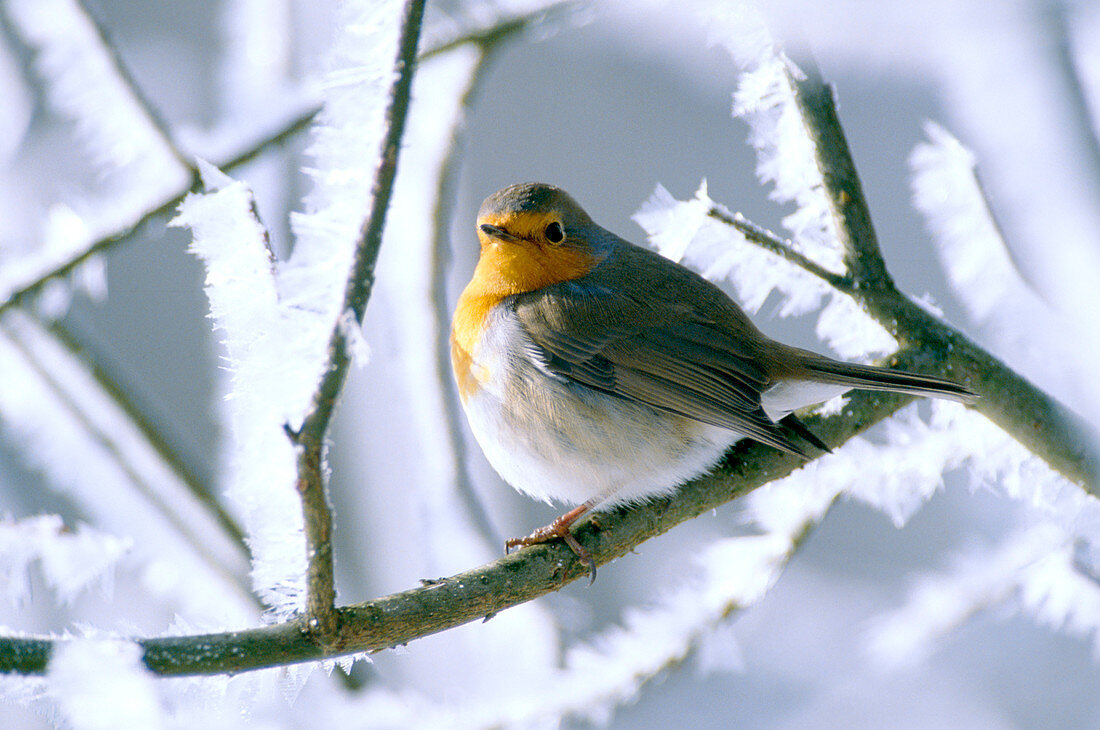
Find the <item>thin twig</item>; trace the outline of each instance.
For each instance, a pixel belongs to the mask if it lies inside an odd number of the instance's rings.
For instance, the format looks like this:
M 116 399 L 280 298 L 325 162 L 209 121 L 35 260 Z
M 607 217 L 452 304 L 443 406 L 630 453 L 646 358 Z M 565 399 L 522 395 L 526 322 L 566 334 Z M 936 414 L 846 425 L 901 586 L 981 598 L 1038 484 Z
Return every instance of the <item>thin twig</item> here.
M 588 574 L 588 568 L 564 543 L 554 542 L 523 549 L 481 567 L 404 592 L 338 609 L 338 631 L 329 643 L 318 643 L 311 635 L 312 627 L 305 618 L 257 629 L 198 636 L 158 637 L 138 640 L 145 648 L 144 662 L 154 672 L 168 676 L 230 673 L 390 648 L 476 620 L 488 619 L 501 611 L 546 594 Z M 708 512 L 804 465 L 801 458 L 743 439 L 713 471 L 682 486 L 673 498 L 664 498 L 601 514 L 598 520 L 584 520 L 573 531 L 600 566 L 630 552 L 641 543 L 703 513 Z M 896 394 L 853 392 L 843 414 L 824 417 L 811 415 L 805 420 L 832 449 L 887 417 L 913 400 Z M 44 672 L 53 647 L 63 640 L 40 638 L 0 637 L 0 672 L 31 674 Z M 934 372 L 945 368 L 945 352 L 914 348 L 897 352 L 890 363 L 914 371 Z
M 749 241 L 818 277 L 838 290 L 847 291 L 853 287 L 851 279 L 831 271 L 801 253 L 787 240 L 783 239 L 771 231 L 752 222 L 739 213 L 730 214 L 725 210 L 713 205 L 707 212 L 708 216 L 737 230 Z
M 250 558 L 250 552 L 242 529 L 236 521 L 223 507 L 208 487 L 207 483 L 168 442 L 165 437 L 126 391 L 101 364 L 104 359 L 89 351 L 89 345 L 79 339 L 69 328 L 59 321 L 43 324 L 59 343 L 63 346 L 76 358 L 88 365 L 103 394 L 112 399 L 156 452 L 161 460 L 175 473 L 194 496 L 211 514 L 247 562 Z
M 308 558 L 307 579 L 307 611 L 309 629 L 322 644 L 336 635 L 339 617 L 335 609 L 335 593 L 331 536 L 332 516 L 326 493 L 326 480 L 323 469 L 325 441 L 336 402 L 343 388 L 351 364 L 344 327 L 337 323 L 330 336 L 327 364 L 301 428 L 290 435 L 298 447 L 298 488 L 302 502 Z M 386 113 L 387 128 L 371 190 L 370 210 L 361 227 L 341 311 L 353 312 L 356 323 L 361 325 L 374 280 L 374 270 L 381 244 L 408 108 L 425 0 L 407 0 L 403 14 L 394 80 Z
M 846 269 L 859 287 L 875 287 L 890 288 L 894 286 L 883 260 L 861 183 L 837 114 L 833 87 L 824 82 L 812 56 L 808 52 L 799 57 L 797 67 L 788 62 L 786 73 L 806 130 L 814 145 L 816 163 L 824 181 L 825 192 L 843 250 Z
M 86 409 L 74 399 L 64 385 L 58 381 L 51 369 L 42 363 L 37 352 L 13 323 L 7 322 L 0 324 L 0 333 L 19 350 L 25 362 L 56 396 L 58 402 L 80 426 L 89 439 L 110 455 L 137 492 L 160 514 L 208 565 L 215 572 L 220 574 L 251 600 L 255 600 L 246 572 L 234 572 L 211 550 L 209 537 L 196 533 L 192 526 L 179 517 L 179 509 L 165 501 L 165 496 L 152 486 L 146 476 L 140 473 L 114 434 L 107 432 L 96 423 Z M 23 319 L 29 326 L 38 326 L 29 319 Z M 242 569 L 248 564 L 242 560 Z
M 9 294 L 8 298 L 0 302 L 0 314 L 11 308 L 23 305 L 27 300 L 35 295 L 52 280 L 70 275 L 74 270 L 94 256 L 109 250 L 118 244 L 131 239 L 138 230 L 155 219 L 173 214 L 191 188 L 179 191 L 153 209 L 144 213 L 130 225 L 96 241 L 80 252 Z M 218 165 L 221 170 L 229 171 L 249 162 L 273 147 L 278 147 L 309 127 L 319 109 L 309 109 L 293 119 L 276 132 L 256 142 Z
M 187 170 L 192 181 L 197 182 L 199 178 L 199 172 L 193 160 L 193 156 L 182 151 L 176 141 L 166 120 L 142 89 L 123 60 L 117 46 L 111 39 L 104 25 L 88 6 L 85 0 L 77 0 L 77 4 L 95 30 L 102 47 L 109 57 L 116 73 L 165 146 L 180 165 Z

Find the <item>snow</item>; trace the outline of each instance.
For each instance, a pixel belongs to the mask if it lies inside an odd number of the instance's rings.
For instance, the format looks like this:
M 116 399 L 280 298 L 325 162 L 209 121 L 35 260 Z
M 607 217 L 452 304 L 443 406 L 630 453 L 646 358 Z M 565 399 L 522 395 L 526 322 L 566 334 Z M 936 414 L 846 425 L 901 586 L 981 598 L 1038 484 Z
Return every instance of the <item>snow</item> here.
M 97 584 L 104 594 L 110 596 L 114 565 L 132 547 L 132 540 L 118 538 L 101 532 L 85 524 L 80 524 L 72 531 L 67 530 L 58 515 L 42 515 L 31 518 L 0 521 L 0 594 L 15 604 L 22 604 L 30 598 L 29 570 L 32 563 L 38 563 L 47 584 L 56 591 L 58 602 L 70 605 L 78 594 Z
M 119 640 L 89 639 L 72 639 L 60 643 L 50 660 L 47 678 L 50 693 L 58 700 L 62 714 L 75 730 L 116 730 L 120 728 L 141 728 L 150 730 L 165 727 L 164 718 L 157 692 L 156 679 L 141 663 L 142 649 L 138 644 Z
M 0 300 L 83 253 L 97 240 L 133 225 L 146 211 L 157 208 L 186 188 L 190 173 L 116 69 L 115 61 L 86 13 L 75 0 L 14 0 L 4 6 L 16 33 L 37 52 L 36 69 L 44 79 L 51 107 L 76 125 L 76 134 L 104 176 L 98 196 L 56 203 L 52 214 L 37 236 L 43 244 L 23 250 L 0 267 Z M 62 302 L 55 299 L 54 315 Z

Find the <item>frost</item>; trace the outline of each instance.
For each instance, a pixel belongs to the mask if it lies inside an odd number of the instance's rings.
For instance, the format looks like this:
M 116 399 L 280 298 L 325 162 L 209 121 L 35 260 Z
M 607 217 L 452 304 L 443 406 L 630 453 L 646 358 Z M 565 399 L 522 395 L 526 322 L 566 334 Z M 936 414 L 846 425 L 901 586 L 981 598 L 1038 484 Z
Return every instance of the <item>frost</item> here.
M 1094 534 L 1100 535 L 1100 503 L 1064 479 L 982 415 L 957 403 L 935 400 L 928 404 L 933 414 L 927 422 L 919 417 L 919 403 L 911 404 L 877 429 L 878 440 L 874 443 L 863 437 L 852 438 L 834 453 L 825 455 L 783 479 L 762 486 L 747 497 L 749 519 L 768 531 L 792 536 L 806 525 L 819 521 L 833 499 L 844 493 L 887 514 L 898 528 L 903 526 L 917 509 L 941 487 L 943 472 L 966 467 L 975 488 L 991 489 L 1043 511 L 1048 517 L 1064 516 L 1084 531 L 1089 524 Z
M 75 730 L 115 730 L 119 728 L 140 728 L 151 730 L 165 726 L 154 677 L 142 664 L 142 646 L 132 642 L 92 639 L 75 639 L 58 643 L 50 660 L 47 677 L 49 692 L 57 702 L 63 715 Z
M 755 314 L 774 290 L 783 295 L 779 316 L 796 316 L 820 309 L 816 331 L 842 358 L 854 359 L 892 351 L 898 346 L 893 337 L 850 298 L 834 290 L 817 277 L 748 241 L 730 226 L 713 219 L 715 213 L 728 220 L 739 217 L 709 199 L 704 180 L 692 201 L 679 202 L 660 185 L 634 217 L 645 230 L 656 248 L 669 258 L 685 263 L 712 279 L 729 279 L 735 286 L 745 310 Z M 714 9 L 711 32 L 721 39 L 744 70 L 734 100 L 734 114 L 749 122 L 751 143 L 757 152 L 759 178 L 774 185 L 771 197 L 778 202 L 796 204 L 796 210 L 784 219 L 784 226 L 793 233 L 793 241 L 783 243 L 830 271 L 844 271 L 844 258 L 813 145 L 796 104 L 790 78 L 802 74 L 773 44 L 758 17 L 750 10 Z
M 865 638 L 865 647 L 871 657 L 884 666 L 895 667 L 912 664 L 924 660 L 939 639 L 978 612 L 1009 602 L 1022 612 L 1051 627 L 1091 640 L 1095 651 L 1100 657 L 1100 585 L 1074 568 L 1074 535 L 1053 523 L 1041 522 L 1010 533 L 1000 544 L 990 549 L 972 549 L 958 556 L 951 567 L 941 573 L 927 575 L 916 580 L 904 605 L 878 617 Z
M 826 455 L 782 479 L 763 486 L 746 497 L 746 517 L 768 534 L 791 539 L 822 520 L 833 501 L 842 495 L 857 499 L 887 514 L 899 529 L 941 486 L 943 472 L 966 468 L 975 488 L 990 489 L 1025 505 L 1037 525 L 1008 537 L 997 551 L 962 555 L 948 574 L 920 580 L 905 606 L 879 619 L 867 640 L 870 653 L 879 661 L 891 665 L 919 660 L 938 638 L 977 612 L 1017 597 L 1020 609 L 1053 627 L 1089 637 L 1100 648 L 1100 585 L 1076 568 L 1074 545 L 1094 542 L 1100 534 L 1100 502 L 1066 480 L 981 415 L 956 403 L 933 401 L 931 419 L 921 420 L 915 403 L 878 429 L 879 443 L 856 437 L 831 454 Z
M 385 113 L 397 44 L 400 3 L 382 2 L 347 5 L 324 85 L 325 106 L 311 144 L 313 189 L 306 202 L 310 213 L 293 216 L 292 224 L 297 240 L 290 261 L 274 262 L 265 230 L 257 219 L 251 193 L 243 184 L 218 180 L 216 192 L 187 197 L 174 224 L 190 226 L 194 234 L 192 249 L 207 264 L 207 293 L 217 328 L 223 331 L 232 377 L 230 400 L 235 459 L 229 494 L 242 507 L 253 553 L 253 582 L 275 619 L 286 618 L 304 609 L 306 561 L 301 509 L 295 489 L 296 455 L 283 427 L 298 428 L 305 417 L 326 364 L 330 337 L 345 315 L 343 297 L 365 211 L 370 209 L 371 183 L 385 128 Z M 350 340 L 354 350 L 364 350 L 358 337 Z
M 1042 303 L 1020 280 L 1019 273 L 1011 260 L 987 206 L 976 177 L 974 155 L 942 127 L 927 121 L 923 127 L 929 141 L 917 145 L 909 156 L 909 164 L 912 171 L 913 204 L 925 217 L 927 224 L 934 234 L 942 262 L 954 288 L 974 319 L 981 323 L 1011 295 L 1028 297 L 1025 307 L 1030 309 Z
M 28 44 L 38 49 L 37 70 L 48 82 L 49 98 L 54 107 L 75 121 L 96 160 L 108 168 L 130 168 L 130 173 L 150 175 L 181 167 L 138 101 L 117 70 L 114 61 L 93 23 L 75 0 L 11 0 L 5 6 L 17 30 Z
M 695 269 L 711 280 L 727 280 L 734 284 L 740 302 L 747 312 L 756 313 L 774 290 L 783 296 L 779 316 L 798 316 L 821 308 L 817 325 L 817 333 L 841 356 L 851 359 L 896 350 L 896 340 L 849 297 L 836 291 L 816 276 L 747 240 L 741 232 L 714 217 L 714 212 L 726 219 L 737 219 L 737 215 L 710 199 L 704 179 L 692 200 L 678 201 L 660 184 L 632 218 L 647 232 L 652 243 L 662 255 Z
M 815 146 L 806 129 L 796 103 L 790 77 L 800 78 L 802 72 L 778 48 L 770 38 L 761 18 L 753 18 L 750 10 L 741 10 L 732 20 L 727 11 L 720 9 L 714 12 L 712 34 L 721 33 L 722 43 L 744 70 L 733 98 L 733 114 L 745 120 L 750 127 L 749 141 L 757 152 L 757 176 L 764 182 L 774 185 L 770 198 L 781 203 L 794 203 L 797 209 L 783 220 L 784 226 L 793 233 L 796 248 L 828 269 L 834 271 L 843 271 L 843 255 L 815 152 Z
M 301 352 L 302 340 L 310 340 L 309 326 L 324 328 L 324 322 L 313 323 L 307 313 L 281 306 L 265 230 L 255 216 L 251 192 L 240 182 L 228 183 L 207 170 L 204 175 L 223 187 L 211 193 L 187 196 L 173 225 L 189 225 L 194 235 L 190 250 L 203 260 L 207 268 L 206 289 L 216 330 L 222 331 L 231 375 L 230 418 L 234 447 L 227 493 L 241 508 L 253 552 L 253 585 L 279 615 L 302 608 L 306 565 L 302 515 L 295 486 L 297 457 L 282 425 L 300 423 L 315 381 L 318 366 L 312 351 Z
M 976 174 L 975 155 L 938 124 L 925 123 L 928 140 L 917 145 L 908 159 L 912 174 L 913 201 L 933 235 L 939 257 L 955 293 L 985 337 L 991 340 L 994 353 L 1011 359 L 1013 365 L 1086 414 L 1100 405 L 1100 394 L 1090 385 L 1095 362 L 1100 353 L 1100 339 L 1092 322 L 1059 310 L 1037 293 L 1009 251 L 989 207 Z
M 22 603 L 30 597 L 29 572 L 31 563 L 38 562 L 48 585 L 57 591 L 59 601 L 68 605 L 81 592 L 97 581 L 104 592 L 110 594 L 111 572 L 115 564 L 131 547 L 133 541 L 104 534 L 84 524 L 78 525 L 75 531 L 67 531 L 60 518 L 54 514 L 14 521 L 0 521 L 0 593 L 14 603 Z
M 132 544 L 126 564 L 151 573 L 160 564 L 176 566 L 159 584 L 158 598 L 174 609 L 192 611 L 197 616 L 242 621 L 253 613 L 247 597 L 233 579 L 245 570 L 244 561 L 205 507 L 201 505 L 83 365 L 35 322 L 15 312 L 8 312 L 0 336 L 0 369 L 6 381 L 0 391 L 0 405 L 6 437 L 19 446 L 28 467 L 42 471 L 47 484 L 73 501 L 96 527 L 117 537 L 78 528 L 77 533 L 56 535 L 56 545 L 44 547 L 43 560 L 49 552 L 49 580 L 69 598 L 95 577 L 96 562 L 106 570 L 112 551 Z M 36 529 L 45 529 L 48 523 L 39 523 Z
M 363 333 L 362 325 L 358 322 L 354 311 L 346 308 L 337 322 L 337 327 L 345 341 L 348 352 L 354 365 L 361 368 L 367 364 L 370 358 L 370 347 Z
M 113 58 L 87 15 L 75 0 L 13 0 L 4 6 L 14 29 L 29 46 L 37 50 L 36 68 L 44 80 L 49 102 L 63 116 L 73 120 L 93 159 L 106 172 L 101 199 L 57 203 L 39 235 L 42 245 L 8 261 L 0 269 L 0 300 L 85 251 L 95 241 L 129 227 L 148 211 L 155 209 L 186 187 L 189 173 L 117 70 Z M 55 297 L 49 313 L 55 315 L 65 302 Z

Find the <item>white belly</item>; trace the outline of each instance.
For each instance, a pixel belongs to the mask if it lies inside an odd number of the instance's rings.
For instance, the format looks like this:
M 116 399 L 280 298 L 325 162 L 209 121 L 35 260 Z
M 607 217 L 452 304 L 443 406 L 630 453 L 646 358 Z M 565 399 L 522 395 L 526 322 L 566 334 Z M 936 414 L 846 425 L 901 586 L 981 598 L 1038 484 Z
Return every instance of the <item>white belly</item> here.
M 538 499 L 576 504 L 597 498 L 603 507 L 664 495 L 713 466 L 741 435 L 581 386 L 551 374 L 526 358 L 508 357 L 491 342 L 484 342 L 474 359 L 496 378 L 469 395 L 464 405 L 473 432 L 490 463 L 511 486 Z

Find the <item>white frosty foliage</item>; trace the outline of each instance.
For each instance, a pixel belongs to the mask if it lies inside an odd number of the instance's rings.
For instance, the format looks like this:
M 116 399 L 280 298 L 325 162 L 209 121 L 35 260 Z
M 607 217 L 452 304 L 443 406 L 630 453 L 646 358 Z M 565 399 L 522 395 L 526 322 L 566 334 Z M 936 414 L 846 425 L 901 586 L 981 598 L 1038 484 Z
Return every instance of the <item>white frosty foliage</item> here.
M 943 472 L 966 467 L 976 487 L 988 488 L 1025 503 L 1041 522 L 1035 527 L 1014 535 L 993 553 L 963 557 L 949 574 L 922 580 L 914 589 L 906 606 L 879 620 L 868 641 L 872 655 L 891 665 L 916 660 L 930 649 L 930 644 L 977 612 L 1016 597 L 1020 608 L 1048 625 L 1091 637 L 1098 646 L 1097 633 L 1100 628 L 1100 585 L 1074 567 L 1074 546 L 1080 540 L 1094 542 L 1100 534 L 1100 502 L 1064 479 L 986 418 L 958 404 L 935 400 L 930 420 L 920 420 L 915 403 L 886 424 L 878 444 L 859 437 L 785 478 L 759 488 L 747 497 L 747 517 L 769 534 L 791 537 L 820 521 L 835 498 L 844 495 L 858 499 L 886 513 L 899 528 L 940 487 Z
M 757 174 L 761 181 L 775 185 L 769 197 L 778 202 L 796 204 L 796 210 L 784 219 L 784 225 L 794 234 L 794 246 L 829 270 L 843 271 L 843 255 L 815 154 L 814 144 L 807 131 L 798 108 L 789 76 L 800 77 L 801 72 L 773 41 L 758 14 L 745 6 L 729 8 L 720 6 L 712 10 L 709 24 L 711 39 L 724 47 L 743 70 L 733 100 L 733 114 L 745 120 L 749 126 L 749 140 L 757 153 Z
M 142 647 L 136 643 L 118 640 L 74 639 L 59 642 L 54 650 L 48 667 L 47 680 L 50 694 L 57 702 L 63 715 L 75 730 L 116 730 L 120 728 L 140 728 L 148 730 L 164 727 L 164 717 L 158 696 L 155 677 L 142 664 Z
M 36 68 L 43 78 L 49 102 L 63 116 L 73 120 L 93 159 L 108 175 L 101 198 L 56 204 L 40 232 L 34 238 L 37 247 L 11 256 L 0 269 L 0 299 L 84 251 L 94 241 L 129 227 L 144 213 L 158 207 L 186 187 L 188 174 L 118 71 L 94 24 L 75 0 L 11 0 L 3 7 L 15 30 L 27 44 L 37 50 Z M 67 303 L 57 297 L 49 313 L 54 314 Z M 77 277 L 75 285 L 85 283 Z
M 139 570 L 146 594 L 174 610 L 191 610 L 197 621 L 245 621 L 253 612 L 239 582 L 246 568 L 239 551 L 230 542 L 207 509 L 191 493 L 83 364 L 36 322 L 15 312 L 8 312 L 0 329 L 0 370 L 4 375 L 4 387 L 0 388 L 0 418 L 6 437 L 18 446 L 28 468 L 41 470 L 47 484 L 72 500 L 97 528 L 133 542 L 126 564 Z M 66 565 L 60 553 L 51 565 L 59 588 L 76 589 L 83 569 L 75 557 L 66 578 Z M 79 529 L 71 544 L 75 550 L 87 536 Z M 93 552 L 81 558 L 95 561 Z M 105 551 L 106 542 L 97 541 Z
M 235 462 L 230 495 L 242 506 L 253 555 L 253 584 L 271 607 L 272 618 L 285 618 L 304 609 L 306 562 L 301 510 L 295 487 L 295 453 L 283 430 L 301 425 L 327 361 L 329 339 L 336 328 L 352 335 L 353 352 L 365 351 L 347 324 L 343 298 L 364 214 L 370 207 L 372 179 L 385 130 L 385 111 L 393 76 L 402 4 L 392 1 L 349 3 L 343 12 L 324 87 L 324 106 L 310 152 L 316 163 L 309 171 L 316 185 L 306 201 L 310 213 L 294 215 L 292 225 L 297 238 L 292 258 L 283 264 L 271 261 L 266 232 L 255 217 L 251 193 L 240 183 L 230 183 L 205 196 L 189 196 L 174 224 L 191 226 L 195 239 L 192 250 L 207 263 L 207 290 L 218 329 L 223 329 L 233 377 L 231 397 Z
M 1100 654 L 1100 586 L 1094 577 L 1083 575 L 1074 565 L 1074 534 L 1053 523 L 1040 523 L 1011 533 L 998 545 L 990 549 L 972 549 L 957 557 L 953 565 L 942 573 L 923 576 L 915 582 L 904 605 L 878 618 L 865 637 L 865 647 L 871 657 L 884 666 L 896 667 L 918 662 L 928 655 L 937 641 L 979 612 L 1007 603 L 1050 627 L 1092 640 L 1094 650 Z
M 1092 375 L 1100 349 L 1100 340 L 1093 322 L 1079 316 L 1080 312 L 1062 313 L 1034 290 L 1010 253 L 989 208 L 976 173 L 976 157 L 945 129 L 929 121 L 924 128 L 929 141 L 918 144 L 909 156 L 914 204 L 924 217 L 954 291 L 997 354 L 1012 358 L 1013 364 L 1086 414 L 1100 401 Z
M 649 233 L 653 245 L 666 257 L 684 263 L 711 279 L 727 278 L 735 284 L 742 304 L 751 313 L 758 311 L 773 290 L 783 295 L 779 316 L 797 316 L 821 308 L 815 330 L 842 358 L 863 358 L 894 350 L 898 343 L 848 296 L 840 294 L 812 274 L 749 242 L 733 228 L 712 218 L 714 211 L 730 219 L 739 217 L 708 198 L 705 179 L 691 201 L 677 201 L 660 185 L 633 218 Z M 798 208 L 783 221 L 795 237 L 788 245 L 830 271 L 843 271 L 843 255 L 810 138 L 798 110 L 788 75 L 801 73 L 775 46 L 755 13 L 739 6 L 714 10 L 710 32 L 725 45 L 745 69 L 734 99 L 734 113 L 750 123 L 750 141 L 758 153 L 758 174 L 763 181 L 775 184 L 771 196 L 775 201 L 794 203 Z
M 743 307 L 750 313 L 756 313 L 774 290 L 784 298 L 779 310 L 780 316 L 799 316 L 821 307 L 816 328 L 818 334 L 840 355 L 847 358 L 863 357 L 895 350 L 898 343 L 876 321 L 860 309 L 851 298 L 836 291 L 815 276 L 749 241 L 736 229 L 712 217 L 711 211 L 717 212 L 730 219 L 737 216 L 709 198 L 705 179 L 691 200 L 679 202 L 660 184 L 632 218 L 646 231 L 652 243 L 662 255 L 691 267 L 712 280 L 726 279 L 734 284 Z
M 308 171 L 315 184 L 307 199 L 307 213 L 294 215 L 292 221 L 296 243 L 293 257 L 284 268 L 283 296 L 293 296 L 301 305 L 329 317 L 333 325 L 341 312 L 345 281 L 365 211 L 370 209 L 373 176 L 385 131 L 385 111 L 394 74 L 401 6 L 396 0 L 348 3 L 343 11 L 330 60 L 330 70 L 323 83 L 324 104 L 309 152 L 315 163 Z
M 297 457 L 282 425 L 299 423 L 317 376 L 316 352 L 303 351 L 302 342 L 311 340 L 309 329 L 325 326 L 308 313 L 280 305 L 273 262 L 267 244 L 266 232 L 254 215 L 251 191 L 241 182 L 230 182 L 222 175 L 204 167 L 204 178 L 211 184 L 223 186 L 212 193 L 188 196 L 171 225 L 188 225 L 194 234 L 190 250 L 202 259 L 207 269 L 206 288 L 216 329 L 222 333 L 231 375 L 230 416 L 234 446 L 227 495 L 240 505 L 253 554 L 253 585 L 279 616 L 302 608 L 306 564 L 302 515 L 295 486 Z
M 919 417 L 918 404 L 909 405 L 878 430 L 875 444 L 863 437 L 853 438 L 832 454 L 823 456 L 785 478 L 759 488 L 746 498 L 749 518 L 768 531 L 793 534 L 806 525 L 820 520 L 831 501 L 843 493 L 884 512 L 900 528 L 941 485 L 943 472 L 966 467 L 975 488 L 986 488 L 1023 502 L 1050 518 L 1064 521 L 1068 528 L 1086 535 L 1100 535 L 1100 503 L 1070 483 L 982 415 L 957 403 L 935 400 L 930 402 L 932 417 L 926 421 Z
M 117 70 L 109 49 L 104 45 L 93 23 L 75 0 L 8 0 L 6 10 L 23 39 L 38 50 L 37 69 L 46 80 L 50 101 L 57 110 L 74 120 L 97 162 L 109 168 L 129 167 L 137 163 L 149 166 L 150 172 L 178 166 L 157 130 Z
M 1023 283 L 992 218 L 975 173 L 976 160 L 973 154 L 940 125 L 927 121 L 923 127 L 929 141 L 918 144 L 909 156 L 914 205 L 923 214 L 936 242 L 942 263 L 957 294 L 977 322 L 984 322 L 1010 295 L 1027 297 L 1030 301 L 1019 303 L 1031 307 L 1040 304 L 1039 299 Z
M 1100 535 L 1100 503 L 1054 471 L 982 415 L 955 403 L 934 400 L 929 421 L 920 420 L 915 403 L 886 424 L 878 444 L 859 437 L 787 477 L 757 489 L 746 498 L 748 518 L 768 534 L 792 538 L 822 519 L 832 502 L 842 494 L 856 498 L 886 513 L 899 528 L 940 486 L 943 472 L 966 466 L 976 487 L 988 488 L 1025 503 L 1041 521 L 1037 526 L 1012 536 L 994 553 L 963 557 L 948 575 L 924 579 L 914 588 L 907 605 L 880 619 L 868 638 L 869 652 L 882 662 L 895 665 L 923 657 L 932 642 L 979 611 L 1016 596 L 1020 608 L 1052 627 L 1091 637 L 1100 651 L 1100 585 L 1074 566 L 1074 547 L 1079 541 L 1094 542 Z
M 21 520 L 0 522 L 0 594 L 17 605 L 30 597 L 29 571 L 32 563 L 38 562 L 48 585 L 56 591 L 61 603 L 69 603 L 82 591 L 97 581 L 106 594 L 110 592 L 111 574 L 116 563 L 131 547 L 132 541 L 102 533 L 84 524 L 79 524 L 74 531 L 67 531 L 60 517 L 56 515 L 44 515 Z

